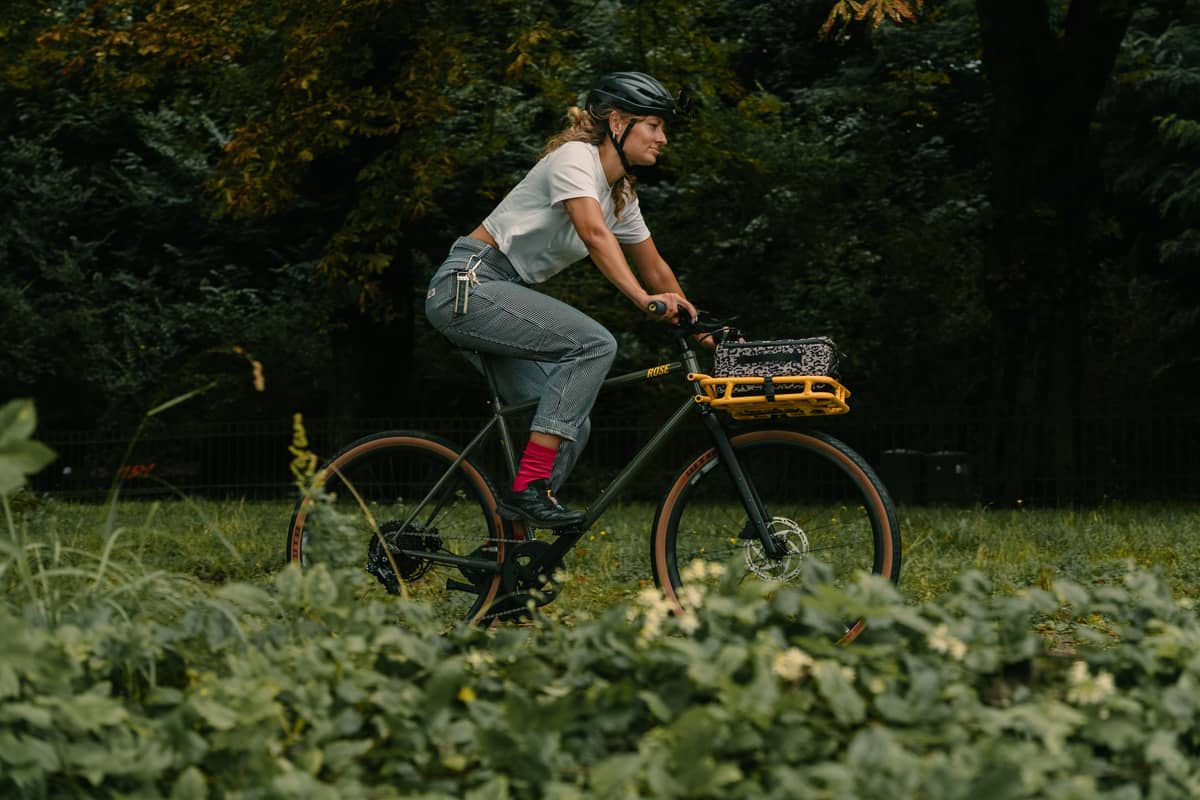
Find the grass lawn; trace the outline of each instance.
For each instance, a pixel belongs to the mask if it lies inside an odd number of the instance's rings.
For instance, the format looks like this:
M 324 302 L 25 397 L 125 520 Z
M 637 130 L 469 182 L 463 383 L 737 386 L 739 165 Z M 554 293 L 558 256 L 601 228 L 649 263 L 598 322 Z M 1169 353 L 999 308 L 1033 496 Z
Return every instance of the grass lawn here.
M 906 594 L 919 601 L 937 598 L 965 571 L 978 570 L 991 578 L 998 592 L 1010 592 L 1026 586 L 1048 587 L 1052 581 L 1064 578 L 1080 582 L 1100 582 L 1124 573 L 1129 562 L 1161 573 L 1177 596 L 1196 596 L 1200 553 L 1200 506 L 1112 505 L 1083 509 L 901 508 L 899 516 L 904 543 L 904 564 L 900 583 Z
M 976 569 L 991 578 L 997 592 L 1005 594 L 1026 586 L 1047 586 L 1058 578 L 1095 583 L 1123 573 L 1128 562 L 1160 571 L 1177 596 L 1195 596 L 1200 555 L 1200 507 L 1112 505 L 1086 509 L 900 507 L 899 514 L 904 547 L 900 589 L 915 602 L 935 599 L 952 587 L 959 574 Z M 26 542 L 38 542 L 99 554 L 111 537 L 113 561 L 191 576 L 210 585 L 234 582 L 264 583 L 283 564 L 286 529 L 291 510 L 290 502 L 185 500 L 123 501 L 114 506 L 82 505 L 48 499 L 17 505 L 11 529 Z M 650 585 L 647 535 L 654 508 L 648 504 L 614 505 L 567 559 L 568 578 L 557 601 L 546 611 L 568 620 L 579 614 L 594 614 Z

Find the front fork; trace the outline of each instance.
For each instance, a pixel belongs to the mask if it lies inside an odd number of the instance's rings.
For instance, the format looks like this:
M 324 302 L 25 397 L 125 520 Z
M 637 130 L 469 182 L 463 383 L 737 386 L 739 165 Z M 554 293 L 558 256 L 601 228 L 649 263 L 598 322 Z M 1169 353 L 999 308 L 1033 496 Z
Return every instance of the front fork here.
M 734 486 L 754 532 L 764 548 L 765 555 L 772 559 L 781 559 L 786 553 L 785 547 L 776 540 L 770 529 L 770 519 L 755 486 L 743 468 L 731 443 L 727 432 L 714 411 L 707 404 L 699 404 L 698 410 L 702 423 L 714 445 L 720 461 L 725 468 Z M 702 372 L 695 351 L 690 345 L 686 335 L 680 334 L 677 339 L 683 362 L 691 377 Z M 693 388 L 698 397 L 704 391 L 697 379 L 693 378 Z
M 701 420 L 717 451 L 720 462 L 725 468 L 733 484 L 753 529 L 763 546 L 765 555 L 772 559 L 781 559 L 785 554 L 785 549 L 771 532 L 768 514 L 752 481 L 743 468 L 730 441 L 728 434 L 712 410 L 703 405 L 700 410 Z

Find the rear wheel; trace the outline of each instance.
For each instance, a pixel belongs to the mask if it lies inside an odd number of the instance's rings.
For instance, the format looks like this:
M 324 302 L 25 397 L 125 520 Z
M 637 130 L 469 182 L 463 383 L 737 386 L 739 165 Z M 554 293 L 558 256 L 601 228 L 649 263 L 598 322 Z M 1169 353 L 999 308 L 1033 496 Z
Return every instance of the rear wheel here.
M 429 603 L 442 620 L 483 619 L 496 599 L 501 583 L 501 565 L 513 535 L 509 524 L 497 515 L 495 493 L 486 475 L 466 458 L 450 471 L 458 453 L 450 443 L 424 433 L 397 431 L 375 434 L 352 443 L 335 455 L 317 474 L 317 485 L 323 489 L 323 499 L 301 498 L 294 511 L 288 533 L 287 558 L 307 566 L 323 562 L 332 567 L 361 566 L 373 575 L 380 589 Z M 470 558 L 472 563 L 447 564 L 437 559 Z
M 739 460 L 762 502 L 773 534 L 785 552 L 781 558 L 768 557 L 714 448 L 701 453 L 680 472 L 662 500 L 651 531 L 651 560 L 655 581 L 678 608 L 677 590 L 684 585 L 680 570 L 697 560 L 735 565 L 749 579 L 778 583 L 797 583 L 804 560 L 813 556 L 830 566 L 835 583 L 849 581 L 861 570 L 898 580 L 900 569 L 900 534 L 889 496 L 872 469 L 849 446 L 825 434 L 778 430 L 743 433 L 729 438 Z M 845 641 L 853 640 L 863 629 L 862 620 L 846 621 Z

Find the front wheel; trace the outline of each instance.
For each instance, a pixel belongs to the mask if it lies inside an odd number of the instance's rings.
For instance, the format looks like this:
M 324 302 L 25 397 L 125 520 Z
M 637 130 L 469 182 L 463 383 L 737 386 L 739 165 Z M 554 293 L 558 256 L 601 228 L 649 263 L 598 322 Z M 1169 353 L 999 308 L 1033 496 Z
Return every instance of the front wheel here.
M 315 483 L 321 490 L 319 499 L 307 495 L 299 501 L 292 516 L 287 539 L 287 559 L 307 567 L 317 563 L 364 568 L 376 578 L 378 589 L 430 603 L 437 615 L 449 623 L 463 618 L 481 621 L 497 597 L 501 584 L 501 567 L 512 540 L 511 526 L 497 515 L 495 493 L 486 475 L 467 458 L 453 466 L 460 453 L 446 441 L 420 432 L 394 431 L 370 435 L 341 449 L 317 474 Z
M 785 552 L 781 558 L 768 558 L 715 448 L 708 449 L 687 464 L 672 483 L 660 504 L 651 532 L 651 561 L 655 581 L 678 609 L 677 592 L 683 584 L 680 570 L 698 559 L 744 570 L 747 578 L 776 583 L 797 582 L 803 561 L 811 556 L 829 565 L 836 583 L 850 580 L 861 570 L 898 580 L 900 569 L 900 531 L 889 496 L 873 470 L 848 446 L 827 434 L 767 429 L 729 437 L 744 471 L 762 503 L 773 534 Z M 844 641 L 854 640 L 865 626 L 861 620 L 847 621 Z

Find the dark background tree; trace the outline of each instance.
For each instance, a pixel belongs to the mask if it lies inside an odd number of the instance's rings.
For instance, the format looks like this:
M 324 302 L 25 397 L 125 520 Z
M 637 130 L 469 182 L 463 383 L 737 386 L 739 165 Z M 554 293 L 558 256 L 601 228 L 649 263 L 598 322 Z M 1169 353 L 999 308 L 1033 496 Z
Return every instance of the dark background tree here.
M 1085 397 L 1094 387 L 1088 382 L 1085 322 L 1093 298 L 1092 283 L 1102 216 L 1107 212 L 1097 139 L 1092 131 L 1097 105 L 1106 87 L 1137 1 L 1074 0 L 1063 9 L 1043 1 L 1011 2 L 978 0 L 983 60 L 994 105 L 990 133 L 992 224 L 986 251 L 984 281 L 997 334 L 990 348 L 992 385 L 1008 390 L 991 395 L 996 404 L 1013 404 L 1020 414 L 1047 413 L 1053 421 L 1054 437 L 1048 442 L 1027 435 L 990 444 L 1006 450 L 996 459 L 1008 467 L 1006 484 L 1015 489 L 1021 475 L 1038 463 L 1051 461 L 1054 474 L 1068 475 L 1078 469 L 1078 430 L 1075 423 Z
M 615 68 L 643 68 L 688 91 L 690 114 L 672 129 L 667 159 L 641 179 L 639 190 L 658 243 L 695 297 L 717 311 L 737 313 L 756 337 L 833 334 L 843 348 L 859 425 L 918 420 L 922 439 L 881 444 L 972 449 L 999 496 L 1069 491 L 1079 472 L 1125 468 L 1083 425 L 1094 415 L 1127 413 L 1131 387 L 1154 400 L 1156 411 L 1184 408 L 1200 382 L 1193 349 L 1200 310 L 1190 276 L 1197 254 L 1200 4 L 1193 0 L 1031 2 L 723 0 L 612 3 L 484 0 L 147 3 L 128 0 L 16 2 L 0 10 L 0 304 L 0 384 L 6 394 L 34 394 L 47 427 L 127 430 L 149 404 L 215 378 L 235 383 L 188 407 L 197 418 L 279 418 L 299 409 L 311 416 L 356 417 L 478 413 L 474 379 L 420 316 L 425 281 L 453 238 L 474 226 L 530 165 L 594 75 Z M 596 271 L 580 268 L 560 275 L 548 289 L 588 308 L 619 335 L 623 363 L 641 363 L 660 346 L 653 322 L 634 317 Z M 235 344 L 267 364 L 268 392 L 249 392 Z M 966 417 L 991 420 L 987 427 L 944 424 Z

